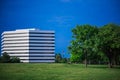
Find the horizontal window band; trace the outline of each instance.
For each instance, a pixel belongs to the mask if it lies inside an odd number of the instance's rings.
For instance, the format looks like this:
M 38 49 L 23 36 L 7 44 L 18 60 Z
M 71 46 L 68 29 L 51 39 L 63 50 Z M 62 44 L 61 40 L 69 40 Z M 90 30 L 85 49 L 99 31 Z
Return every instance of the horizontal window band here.
M 4 51 L 15 51 L 19 50 L 17 51 L 22 50 L 39 50 L 43 51 L 46 50 L 51 51 L 56 49 L 1 49 Z
M 29 52 L 29 54 L 54 54 L 54 52 Z
M 55 60 L 29 60 L 29 62 L 37 62 L 35 63 L 40 62 L 55 62 Z
M 22 36 L 24 37 L 11 37 L 13 38 L 9 37 L 11 38 L 6 37 L 8 38 L 3 37 L 2 40 L 12 40 L 16 39 L 14 40 L 19 39 L 29 39 L 29 36 L 25 37 L 27 36 Z
M 3 35 L 2 39 L 3 39 L 7 38 L 5 39 L 10 38 L 16 38 L 29 37 L 34 38 L 35 37 L 42 38 L 43 37 L 50 38 L 54 38 L 54 36 L 17 36 L 5 37 Z
M 17 39 L 5 40 L 3 38 L 2 42 L 11 41 L 54 41 L 56 39 L 24 39 L 20 38 L 22 39 Z
M 19 59 L 22 60 L 56 60 L 54 59 Z
M 1 50 L 3 51 L 7 51 L 5 52 L 10 51 L 19 51 L 17 52 L 25 50 L 30 50 L 28 49 L 8 49 L 6 50 Z
M 56 60 L 54 59 L 28 59 L 31 60 Z
M 38 50 L 29 50 L 29 49 L 16 49 L 16 50 L 15 49 L 11 49 L 11 50 L 10 49 L 9 50 L 4 50 L 2 49 L 4 52 L 7 52 L 8 51 L 9 53 L 13 51 L 15 52 L 18 52 L 23 50 L 23 52 L 28 52 L 29 51 L 30 52 L 31 51 L 31 52 L 40 52 L 43 51 L 43 52 L 47 52 L 47 50 L 43 50 L 43 49 L 42 50 L 39 50 L 39 49 Z M 53 50 L 53 49 L 48 49 L 48 52 Z M 9 51 L 11 51 L 9 52 Z M 18 51 L 17 50 L 18 50 Z
M 24 61 L 26 61 L 24 60 L 29 61 L 29 59 L 23 59 Z M 22 60 L 21 58 L 20 60 Z
M 29 44 L 54 44 L 56 42 L 29 42 Z
M 37 37 L 38 38 L 45 38 L 43 37 L 50 38 L 54 38 L 56 36 L 46 36 L 42 35 L 44 36 L 28 36 L 31 38 Z
M 23 42 L 19 43 L 3 43 L 3 45 L 12 44 L 29 44 L 29 42 Z
M 10 46 L 7 45 L 6 46 L 2 46 L 2 48 L 7 48 L 11 47 L 9 48 L 14 47 L 12 48 L 16 47 L 51 47 L 52 48 L 56 46 L 50 46 L 52 45 L 48 46 L 44 45 L 42 46 L 34 46 L 30 45 L 30 46 L 27 45 L 23 46 L 12 46 L 8 45 Z
M 28 39 L 31 41 L 56 41 L 53 39 Z
M 29 52 L 24 53 L 18 52 L 14 53 L 8 53 L 11 54 L 29 54 Z
M 32 37 L 32 39 L 37 38 L 56 38 L 53 36 L 29 36 L 30 40 Z
M 56 34 L 54 33 L 50 33 L 38 32 L 23 32 L 19 33 L 5 33 L 1 36 L 8 35 L 15 35 L 28 34 Z
M 22 59 L 18 57 L 20 60 L 29 60 L 29 57 L 28 57 L 24 59 L 25 58 Z
M 46 46 L 42 45 L 44 46 L 28 46 L 31 47 L 51 47 L 51 48 L 56 46 Z
M 55 37 L 55 35 L 48 35 L 50 36 L 46 35 L 29 35 L 29 37 Z
M 36 50 L 46 50 L 53 49 L 54 50 L 56 48 L 52 47 L 31 47 L 27 46 L 29 47 L 15 47 L 3 48 L 0 50 L 11 50 L 16 49 L 14 50 L 19 49 L 23 49 Z
M 56 43 L 4 43 L 1 45 L 5 46 L 3 45 L 10 45 L 8 46 L 13 45 L 19 45 L 20 44 L 21 45 L 23 44 L 26 45 L 24 44 L 29 45 L 35 45 L 33 46 L 40 45 L 52 45 Z
M 56 34 L 54 33 L 49 33 L 45 32 L 47 33 L 41 32 L 29 32 L 29 34 Z
M 14 43 L 1 43 L 4 44 L 54 44 L 56 42 L 16 42 Z
M 2 48 L 9 48 L 14 47 L 12 48 L 17 47 L 19 48 L 20 47 L 45 47 L 54 48 L 56 46 L 2 46 Z
M 2 48 L 9 48 L 14 47 L 12 48 L 17 47 L 30 47 L 28 46 L 2 46 Z
M 21 56 L 18 55 L 14 56 L 9 56 L 12 57 L 56 57 L 54 56 Z
M 56 50 L 54 49 L 28 49 L 31 50 L 44 50 L 42 51 L 47 50 Z
M 20 53 L 29 52 L 38 52 L 42 53 L 43 51 L 43 53 L 46 52 L 56 52 L 53 50 L 54 51 L 51 50 L 47 51 L 35 50 L 20 50 L 18 51 L 2 51 L 4 54 L 4 52 L 11 53 L 22 52 Z
M 54 54 L 54 52 L 32 52 L 24 53 L 20 52 L 17 52 L 13 53 L 8 53 L 11 54 Z
M 22 60 L 28 60 L 29 62 L 29 59 L 19 59 Z
M 29 63 L 54 63 L 56 61 L 54 60 L 29 60 Z
M 44 59 L 48 58 L 55 59 L 55 57 L 54 57 L 29 57 L 29 59 L 35 58 L 36 59 L 41 59 L 39 58 Z M 22 58 L 24 58 L 23 56 Z
M 30 54 L 29 57 L 56 57 L 52 55 L 44 55 L 40 56 L 38 55 L 39 56 L 33 55 L 31 56 Z
M 3 36 L 6 35 L 16 35 L 25 34 L 29 34 L 29 32 L 23 32 L 19 33 L 4 33 Z
M 12 57 L 19 57 L 17 58 L 22 57 L 30 57 L 28 56 L 9 56 Z
M 27 56 L 32 57 L 54 57 L 56 55 L 54 54 L 8 54 L 11 56 L 15 56 L 24 57 L 29 57 Z
M 26 38 L 30 36 L 25 35 L 27 36 L 16 36 L 4 37 L 5 36 L 1 37 L 4 39 L 7 38 L 5 39 L 10 38 L 19 38 L 26 37 Z
M 20 38 L 22 39 L 18 39 L 10 40 L 4 40 L 1 42 L 12 41 L 29 41 L 29 39 L 24 39 Z

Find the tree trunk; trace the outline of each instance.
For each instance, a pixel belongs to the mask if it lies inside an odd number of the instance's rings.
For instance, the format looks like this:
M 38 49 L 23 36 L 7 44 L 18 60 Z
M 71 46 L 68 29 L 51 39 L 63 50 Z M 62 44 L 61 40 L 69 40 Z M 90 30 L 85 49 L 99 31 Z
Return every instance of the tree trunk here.
M 111 48 L 107 48 L 109 49 L 106 49 L 106 51 L 109 61 L 109 68 L 112 68 L 113 66 L 112 62 L 113 64 L 113 56 Z
M 112 64 L 110 62 L 109 64 L 109 68 L 112 68 Z
M 85 66 L 87 69 L 87 60 L 85 58 Z
M 114 67 L 112 65 L 112 61 L 109 57 L 109 68 L 110 68 Z
M 85 49 L 85 66 L 87 69 L 87 53 Z

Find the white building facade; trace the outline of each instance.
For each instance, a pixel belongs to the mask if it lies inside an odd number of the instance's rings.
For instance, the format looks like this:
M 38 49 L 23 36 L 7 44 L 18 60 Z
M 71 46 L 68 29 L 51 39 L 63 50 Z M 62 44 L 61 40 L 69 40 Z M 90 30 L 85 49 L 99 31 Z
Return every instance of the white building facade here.
M 13 57 L 19 57 L 22 63 L 23 62 L 55 62 L 55 32 L 53 31 L 46 31 L 35 29 L 21 29 L 19 30 L 11 31 L 7 31 L 3 32 L 1 36 L 2 36 L 2 41 L 1 45 L 2 53 L 7 52 L 11 57 L 15 56 Z

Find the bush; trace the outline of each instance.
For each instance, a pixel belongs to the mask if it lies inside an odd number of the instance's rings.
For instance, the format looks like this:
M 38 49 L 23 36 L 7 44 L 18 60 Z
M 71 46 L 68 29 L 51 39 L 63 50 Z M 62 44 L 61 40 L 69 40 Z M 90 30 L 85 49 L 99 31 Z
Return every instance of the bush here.
M 55 62 L 58 63 L 70 63 L 70 58 L 62 58 L 61 54 L 56 54 L 55 57 Z
M 60 54 L 56 54 L 55 57 L 55 61 L 56 63 L 60 63 L 62 59 L 61 55 Z
M 5 63 L 11 62 L 10 61 L 10 55 L 9 57 L 8 53 L 4 52 L 6 53 L 3 53 L 1 57 L 1 61 L 0 62 Z
M 67 63 L 67 58 L 62 58 L 61 63 Z
M 0 55 L 0 64 L 2 61 L 2 57 Z
M 16 57 L 11 57 L 10 59 L 10 55 L 9 57 L 8 53 L 5 52 L 5 54 L 4 52 L 0 58 L 0 63 L 20 63 L 20 59 Z
M 10 60 L 11 63 L 20 63 L 20 59 L 17 57 L 12 57 Z

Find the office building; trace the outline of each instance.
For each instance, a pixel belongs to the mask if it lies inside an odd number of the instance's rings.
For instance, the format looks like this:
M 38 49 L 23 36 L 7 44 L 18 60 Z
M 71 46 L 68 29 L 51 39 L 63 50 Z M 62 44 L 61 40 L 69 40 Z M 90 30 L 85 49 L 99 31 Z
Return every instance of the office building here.
M 7 31 L 3 32 L 1 36 L 2 36 L 2 40 L 0 41 L 2 41 L 1 46 L 2 53 L 7 52 L 11 57 L 16 56 L 14 57 L 19 57 L 22 63 L 23 62 L 55 62 L 55 32 L 53 31 L 48 31 L 36 29 L 32 28 L 34 29 L 21 29 L 13 31 Z

